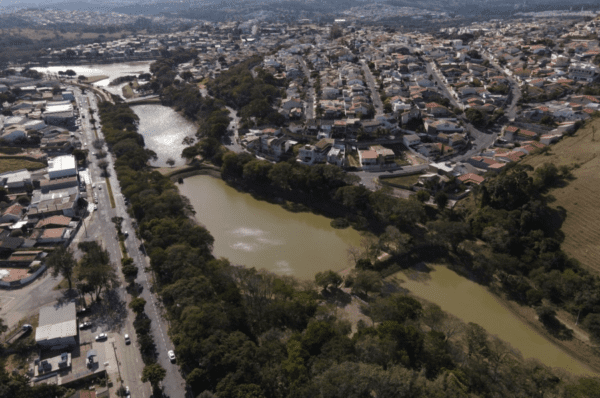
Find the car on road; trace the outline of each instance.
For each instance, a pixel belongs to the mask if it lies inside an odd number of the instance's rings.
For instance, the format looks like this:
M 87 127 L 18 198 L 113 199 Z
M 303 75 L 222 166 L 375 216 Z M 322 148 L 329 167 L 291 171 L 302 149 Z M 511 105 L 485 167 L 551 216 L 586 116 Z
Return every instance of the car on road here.
M 98 210 L 98 206 L 99 205 L 95 204 L 93 210 L 96 211 Z
M 79 324 L 79 329 L 85 329 L 92 326 L 92 323 L 90 322 L 84 322 Z
M 127 345 L 131 343 L 131 342 L 130 338 L 128 334 L 125 334 L 124 336 L 124 340 Z
M 106 333 L 102 333 L 98 335 L 95 338 L 96 341 L 99 341 L 106 340 L 108 336 L 107 335 Z
M 130 390 L 128 386 L 125 386 L 125 397 L 129 397 L 131 396 L 130 394 Z
M 169 360 L 172 362 L 174 362 L 176 358 L 175 354 L 173 350 L 169 350 L 168 353 Z
M 25 324 L 23 325 L 22 326 L 22 330 L 26 331 L 34 329 L 33 328 L 31 324 Z

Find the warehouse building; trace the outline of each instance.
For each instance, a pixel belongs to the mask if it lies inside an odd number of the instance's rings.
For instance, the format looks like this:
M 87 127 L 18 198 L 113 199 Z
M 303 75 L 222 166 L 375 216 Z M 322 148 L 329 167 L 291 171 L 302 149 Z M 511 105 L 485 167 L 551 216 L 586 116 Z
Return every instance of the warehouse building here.
M 72 155 L 66 155 L 60 156 L 48 160 L 48 174 L 50 179 L 69 177 L 77 175 L 77 165 L 75 157 Z
M 76 312 L 76 306 L 73 302 L 60 306 L 56 305 L 44 307 L 40 309 L 39 320 L 39 325 L 36 330 L 36 342 L 41 348 L 54 350 L 63 349 L 76 346 L 77 342 L 76 340 L 78 331 L 77 327 Z

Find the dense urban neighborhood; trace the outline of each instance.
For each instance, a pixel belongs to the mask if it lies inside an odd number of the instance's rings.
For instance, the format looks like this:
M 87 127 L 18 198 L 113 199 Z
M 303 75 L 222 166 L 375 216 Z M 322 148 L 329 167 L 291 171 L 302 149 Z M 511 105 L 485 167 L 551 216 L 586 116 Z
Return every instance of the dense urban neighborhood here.
M 550 12 L 422 30 L 410 30 L 369 23 L 392 18 L 429 21 L 452 19 L 448 12 L 370 3 L 342 12 L 328 23 L 304 15 L 296 21 L 276 21 L 256 13 L 242 21 L 200 22 L 165 16 L 148 18 L 169 32 L 148 34 L 138 19 L 126 14 L 25 10 L 20 17 L 32 23 L 137 24 L 139 31 L 67 47 L 45 48 L 27 58 L 10 61 L 0 72 L 0 322 L 4 374 L 0 377 L 11 397 L 365 397 L 597 396 L 600 365 L 600 281 L 593 256 L 598 244 L 588 242 L 592 255 L 561 251 L 565 221 L 571 216 L 549 191 L 567 186 L 580 166 L 596 158 L 569 152 L 560 144 L 594 146 L 600 110 L 600 20 L 595 13 Z M 216 176 L 243 194 L 295 213 L 314 213 L 326 218 L 329 230 L 358 230 L 356 244 L 347 246 L 348 267 L 333 269 L 327 265 L 308 282 L 290 275 L 235 265 L 216 251 L 216 241 L 189 197 L 185 199 L 176 186 L 195 173 Z M 487 288 L 548 345 L 566 355 L 575 366 L 532 360 L 489 330 L 403 288 L 399 279 L 417 279 L 440 264 Z M 169 107 L 195 130 L 183 138 L 181 155 L 154 167 L 160 148 L 150 147 L 137 110 L 142 106 Z M 110 77 L 88 72 L 84 68 L 124 63 L 142 71 Z M 248 226 L 236 231 L 275 246 L 284 243 Z M 554 163 L 553 150 L 565 158 Z

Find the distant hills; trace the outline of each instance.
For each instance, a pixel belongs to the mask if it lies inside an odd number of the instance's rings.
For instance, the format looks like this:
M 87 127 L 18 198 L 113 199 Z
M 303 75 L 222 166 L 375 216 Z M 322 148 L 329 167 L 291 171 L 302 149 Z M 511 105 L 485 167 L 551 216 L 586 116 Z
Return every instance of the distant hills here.
M 176 1 L 154 0 L 97 0 L 93 1 L 77 0 L 13 0 L 8 4 L 0 0 L 0 11 L 6 12 L 16 8 L 35 8 L 69 10 L 116 12 L 125 14 L 144 15 L 157 15 L 161 14 L 179 17 L 220 21 L 227 20 L 243 20 L 251 13 L 263 11 L 275 12 L 292 17 L 311 17 L 339 15 L 344 11 L 352 7 L 373 3 L 384 3 L 390 5 L 404 7 L 414 7 L 439 11 L 448 11 L 460 16 L 489 18 L 506 16 L 515 11 L 541 11 L 557 9 L 579 9 L 583 6 L 587 10 L 593 9 L 600 10 L 600 3 L 596 0 L 578 0 L 571 2 L 564 0 L 403 0 L 237 0 L 198 0 Z

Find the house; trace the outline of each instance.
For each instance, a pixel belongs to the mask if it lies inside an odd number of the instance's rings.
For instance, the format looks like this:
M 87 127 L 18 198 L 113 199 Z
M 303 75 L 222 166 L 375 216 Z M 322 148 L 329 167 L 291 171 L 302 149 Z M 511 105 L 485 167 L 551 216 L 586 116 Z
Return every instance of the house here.
M 55 215 L 57 216 L 52 216 L 41 220 L 35 225 L 34 229 L 57 228 L 64 228 L 69 227 L 72 220 L 70 217 L 59 215 Z
M 14 223 L 18 221 L 22 218 L 24 208 L 21 205 L 17 204 L 13 204 L 6 209 L 0 218 L 0 223 Z
M 18 139 L 23 139 L 27 138 L 27 135 L 25 127 L 21 125 L 12 125 L 5 128 L 3 133 L 1 134 L 0 138 L 6 141 L 13 142 Z
M 600 70 L 598 67 L 591 64 L 575 63 L 569 65 L 568 73 L 568 77 L 576 81 L 585 81 L 590 83 L 596 80 L 600 75 Z
M 408 149 L 408 147 L 412 147 L 418 145 L 421 141 L 419 136 L 415 134 L 405 134 L 402 138 L 404 144 Z
M 343 167 L 345 164 L 345 149 L 343 145 L 334 145 L 329 151 L 327 154 L 327 162 L 331 164 L 335 165 L 339 167 Z
M 17 171 L 7 172 L 0 174 L 0 184 L 5 187 L 11 192 L 22 192 L 27 189 L 25 187 L 32 185 L 31 172 L 25 169 L 22 169 Z
M 63 243 L 69 240 L 71 235 L 72 230 L 68 228 L 47 228 L 43 229 L 37 229 L 32 232 L 30 238 L 36 240 L 38 244 L 44 245 L 51 244 L 56 244 Z
M 468 173 L 457 177 L 458 180 L 465 184 L 470 185 L 479 185 L 485 181 L 485 178 L 476 174 L 472 173 Z
M 291 98 L 284 100 L 282 103 L 282 108 L 287 110 L 291 110 L 293 108 L 302 108 L 303 104 L 303 103 L 300 99 L 296 98 Z
M 325 161 L 328 155 L 329 150 L 334 143 L 333 139 L 326 138 L 322 139 L 314 145 L 305 145 L 299 149 L 298 160 L 301 163 L 310 165 Z
M 445 116 L 450 115 L 450 111 L 445 107 L 435 102 L 431 102 L 426 104 L 426 108 L 428 113 L 436 117 Z
M 445 134 L 455 133 L 459 133 L 463 132 L 463 128 L 459 126 L 455 123 L 451 121 L 447 120 L 436 120 L 428 118 L 427 117 L 424 121 L 424 126 L 427 133 L 430 134 L 447 133 Z
M 361 166 L 366 167 L 372 166 L 376 166 L 378 163 L 378 158 L 379 156 L 376 151 L 370 150 L 361 150 L 363 151 L 359 151 L 359 159 Z

